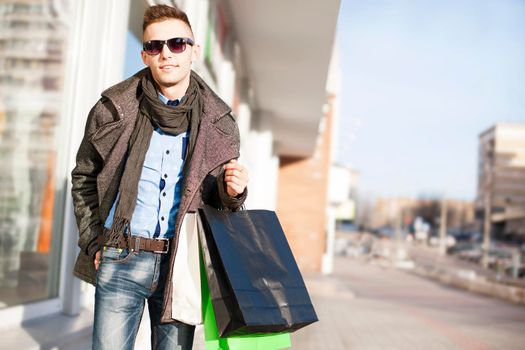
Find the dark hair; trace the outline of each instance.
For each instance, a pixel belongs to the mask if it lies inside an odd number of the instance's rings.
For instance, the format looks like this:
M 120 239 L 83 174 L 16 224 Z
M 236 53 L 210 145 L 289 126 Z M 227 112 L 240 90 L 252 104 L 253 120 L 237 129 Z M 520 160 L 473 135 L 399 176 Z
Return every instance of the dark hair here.
M 156 5 L 150 7 L 145 10 L 143 21 L 143 32 L 146 30 L 147 26 L 153 23 L 159 22 L 170 19 L 177 19 L 182 21 L 188 25 L 191 31 L 192 30 L 191 25 L 185 12 L 181 10 L 176 6 L 160 5 Z

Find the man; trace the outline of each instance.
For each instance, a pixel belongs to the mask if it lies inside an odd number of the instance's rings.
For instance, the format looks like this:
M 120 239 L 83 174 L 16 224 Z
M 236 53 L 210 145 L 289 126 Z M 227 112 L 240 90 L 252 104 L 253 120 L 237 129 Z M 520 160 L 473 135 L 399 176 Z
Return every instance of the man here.
M 89 113 L 84 138 L 77 153 L 76 166 L 72 172 L 72 193 L 80 236 L 79 243 L 81 250 L 75 266 L 75 276 L 96 285 L 93 349 L 132 349 L 147 299 L 151 323 L 151 341 L 153 349 L 192 349 L 194 327 L 171 319 L 171 276 L 181 225 L 185 215 L 206 204 L 228 210 L 238 210 L 246 199 L 248 177 L 246 169 L 235 161 L 239 155 L 239 133 L 230 109 L 190 67 L 199 56 L 200 47 L 195 44 L 191 26 L 185 13 L 176 8 L 163 5 L 148 8 L 144 16 L 142 60 L 148 67 L 126 80 L 104 91 L 101 98 Z

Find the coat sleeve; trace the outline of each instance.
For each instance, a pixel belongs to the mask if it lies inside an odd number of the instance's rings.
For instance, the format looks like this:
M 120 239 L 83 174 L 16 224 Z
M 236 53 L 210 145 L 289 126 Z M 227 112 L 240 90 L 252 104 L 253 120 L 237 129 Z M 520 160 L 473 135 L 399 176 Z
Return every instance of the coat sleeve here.
M 90 141 L 90 139 L 97 129 L 97 122 L 98 116 L 104 108 L 102 101 L 99 101 L 91 110 L 88 116 L 85 128 L 84 135 L 76 156 L 76 165 L 72 172 L 72 193 L 74 209 L 79 233 L 78 245 L 84 253 L 93 258 L 96 252 L 100 249 L 97 240 L 98 236 L 102 234 L 103 227 L 100 220 L 99 209 L 99 203 L 97 187 L 97 176 L 100 172 L 103 166 L 103 162 L 100 156 Z
M 232 211 L 237 211 L 242 208 L 247 197 L 248 191 L 247 187 L 242 193 L 235 197 L 230 197 L 226 190 L 226 187 L 224 178 L 225 172 L 223 168 L 223 164 L 214 170 L 217 181 L 217 187 L 216 185 L 218 199 L 222 208 L 231 210 Z M 225 133 L 233 136 L 235 140 L 236 153 L 239 153 L 240 145 L 240 137 L 238 127 L 233 116 L 229 114 L 220 119 L 214 124 Z

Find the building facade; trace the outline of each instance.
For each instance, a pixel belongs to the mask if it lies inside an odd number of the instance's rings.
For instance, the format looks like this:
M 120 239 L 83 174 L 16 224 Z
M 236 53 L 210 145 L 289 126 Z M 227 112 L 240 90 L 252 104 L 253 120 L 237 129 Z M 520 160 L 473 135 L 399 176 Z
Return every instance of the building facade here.
M 498 123 L 480 134 L 479 138 L 478 169 L 478 186 L 476 202 L 477 218 L 483 218 L 485 211 L 485 201 L 489 199 L 490 203 L 492 233 L 501 239 L 520 240 L 525 242 L 525 124 L 512 124 Z
M 4 341 L 0 348 L 25 348 L 62 346 L 80 337 L 90 338 L 94 288 L 73 277 L 72 268 L 78 249 L 76 243 L 78 235 L 70 195 L 70 172 L 74 165 L 75 154 L 81 141 L 87 114 L 104 89 L 122 80 L 135 70 L 142 69 L 136 56 L 140 55 L 142 15 L 145 7 L 154 3 L 176 3 L 188 13 L 197 40 L 202 46 L 202 57 L 193 67 L 232 108 L 241 133 L 241 161 L 250 171 L 250 193 L 246 207 L 274 209 L 287 198 L 281 196 L 286 186 L 280 181 L 287 159 L 314 157 L 319 138 L 325 137 L 320 126 L 327 116 L 322 107 L 327 103 L 326 85 L 340 1 L 267 2 L 239 0 L 161 1 L 126 0 L 7 0 L 0 2 L 0 182 L 2 189 L 0 196 L 0 335 Z M 320 270 L 321 249 L 300 268 Z M 326 224 L 315 227 L 321 246 L 326 248 Z M 287 237 L 294 247 L 305 237 L 294 233 Z M 321 217 L 326 214 L 321 202 L 315 215 Z M 288 18 L 292 10 L 296 14 L 292 28 Z M 315 56 L 310 51 L 312 42 L 316 43 Z M 283 222 L 294 222 L 284 214 Z
M 404 197 L 381 197 L 376 199 L 371 222 L 373 228 L 378 228 L 385 227 L 394 230 L 398 224 L 403 228 L 408 228 L 414 221 L 419 216 L 434 228 L 438 227 L 440 223 L 442 199 L 437 198 L 431 199 L 425 199 Z M 475 230 L 474 202 L 448 198 L 450 199 L 446 199 L 447 213 L 447 228 L 456 231 L 470 231 Z

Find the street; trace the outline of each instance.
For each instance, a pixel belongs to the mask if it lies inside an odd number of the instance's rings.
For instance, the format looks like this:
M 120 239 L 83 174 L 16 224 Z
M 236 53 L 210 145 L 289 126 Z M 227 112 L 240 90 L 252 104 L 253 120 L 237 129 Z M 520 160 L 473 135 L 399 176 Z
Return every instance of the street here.
M 292 337 L 292 349 L 357 350 L 401 349 L 450 350 L 482 350 L 501 349 L 510 350 L 525 349 L 525 307 L 441 285 L 435 282 L 386 265 L 382 266 L 377 262 L 364 262 L 345 257 L 338 257 L 335 261 L 334 274 L 330 276 L 306 275 L 305 279 L 320 321 L 294 333 Z

